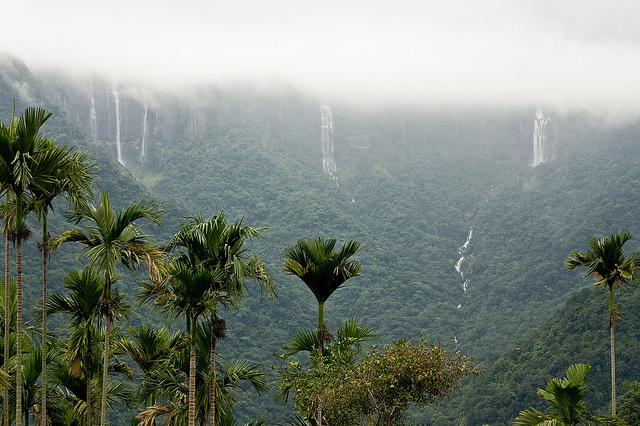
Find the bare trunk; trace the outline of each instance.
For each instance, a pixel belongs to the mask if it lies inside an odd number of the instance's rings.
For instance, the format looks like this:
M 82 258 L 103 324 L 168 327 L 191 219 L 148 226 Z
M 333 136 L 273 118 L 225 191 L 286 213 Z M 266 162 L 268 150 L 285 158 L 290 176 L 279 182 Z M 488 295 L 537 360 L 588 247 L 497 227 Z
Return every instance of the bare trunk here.
M 323 311 L 324 303 L 319 303 L 318 326 L 317 336 L 318 340 L 318 370 L 320 374 L 322 372 L 323 362 L 323 343 L 324 339 L 323 326 Z M 318 426 L 322 425 L 322 396 L 318 394 L 318 405 L 316 415 L 316 421 Z
M 111 322 L 111 315 L 110 308 L 109 306 L 106 321 L 105 331 L 104 348 L 103 370 L 102 383 L 102 388 L 101 411 L 100 413 L 101 417 L 101 426 L 106 426 L 107 397 L 108 387 L 109 382 L 108 373 L 109 349 L 110 340 Z
M 210 426 L 215 426 L 216 397 L 216 338 L 214 334 L 214 327 L 212 322 L 211 329 L 211 338 L 210 369 L 212 377 L 210 389 Z
M 91 425 L 93 417 L 92 415 L 91 394 L 91 382 L 92 378 L 91 371 L 92 367 L 91 356 L 88 356 L 86 368 L 87 370 L 86 377 L 86 401 L 87 407 L 86 409 L 87 425 Z
M 10 324 L 11 316 L 10 281 L 10 236 L 9 234 L 10 230 L 6 230 L 7 234 L 6 237 L 5 270 L 5 311 L 4 334 L 4 361 L 3 370 L 8 376 L 8 361 L 10 356 L 9 347 Z M 6 387 L 3 391 L 4 410 L 3 411 L 3 426 L 9 426 L 9 391 Z
M 22 252 L 21 247 L 22 243 L 20 234 L 22 231 L 19 225 L 17 227 L 18 235 L 16 242 L 16 251 L 17 291 L 17 313 L 16 336 L 16 426 L 22 426 L 22 346 L 21 342 L 22 326 Z
M 610 345 L 611 367 L 611 412 L 612 416 L 616 416 L 616 391 L 615 368 L 615 350 L 614 327 L 614 315 L 613 292 L 611 288 L 609 293 L 610 311 Z
M 192 341 L 190 350 L 189 373 L 189 390 L 188 413 L 188 426 L 195 426 L 195 410 L 196 372 L 196 346 Z
M 42 425 L 46 426 L 49 424 L 47 416 L 47 263 L 49 254 L 48 249 L 48 236 L 46 233 L 46 218 L 45 220 L 43 239 L 43 287 L 42 302 L 43 306 L 42 325 L 42 360 L 41 383 L 42 387 L 41 406 Z

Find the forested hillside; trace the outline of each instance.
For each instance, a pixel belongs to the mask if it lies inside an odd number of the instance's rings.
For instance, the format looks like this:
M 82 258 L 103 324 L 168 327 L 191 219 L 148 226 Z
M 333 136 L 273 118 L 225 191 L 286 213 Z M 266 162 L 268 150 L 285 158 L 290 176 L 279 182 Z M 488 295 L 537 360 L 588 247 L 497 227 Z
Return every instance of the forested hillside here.
M 403 337 L 414 339 L 421 333 L 475 358 L 485 375 L 471 379 L 455 402 L 415 416 L 425 423 L 442 424 L 464 418 L 468 424 L 504 424 L 535 401 L 535 390 L 576 361 L 592 363 L 591 393 L 588 403 L 599 408 L 606 405 L 607 359 L 605 296 L 601 291 L 579 290 L 591 284 L 577 272 L 567 273 L 563 262 L 572 250 L 586 250 L 588 234 L 603 236 L 625 227 L 638 237 L 630 242 L 629 250 L 637 248 L 640 240 L 639 155 L 640 122 L 611 126 L 582 113 L 564 114 L 543 107 L 547 122 L 538 122 L 535 105 L 519 110 L 436 111 L 395 108 L 364 109 L 312 99 L 284 88 L 268 90 L 234 87 L 204 88 L 181 94 L 161 93 L 108 84 L 98 79 L 71 82 L 59 77 L 32 75 L 25 66 L 5 58 L 0 83 L 0 117 L 4 123 L 10 115 L 13 98 L 18 112 L 31 105 L 42 105 L 55 113 L 44 132 L 58 143 L 75 145 L 90 151 L 101 167 L 97 182 L 122 206 L 141 197 L 161 201 L 165 210 L 165 226 L 148 228 L 162 242 L 176 230 L 181 217 L 201 211 L 206 218 L 220 211 L 251 226 L 268 228 L 252 248 L 265 256 L 279 292 L 275 302 L 262 298 L 256 285 L 239 310 L 224 313 L 228 325 L 227 338 L 218 345 L 221 357 L 240 356 L 269 365 L 273 354 L 296 330 L 315 327 L 315 304 L 302 282 L 280 271 L 286 246 L 313 235 L 361 242 L 363 275 L 353 279 L 327 302 L 325 320 L 330 329 L 355 316 L 376 329 L 381 344 Z M 632 325 L 639 308 L 632 302 L 636 291 L 626 291 L 623 307 L 625 321 L 620 330 L 619 382 L 638 379 L 638 370 L 625 358 L 638 344 Z M 261 416 L 272 419 L 284 412 L 268 397 L 248 395 L 239 418 Z M 78 264 L 70 251 L 56 254 L 57 270 L 51 274 L 52 292 L 58 290 L 66 269 Z M 534 166 L 534 132 L 545 124 L 542 164 Z M 157 321 L 149 310 L 138 310 L 132 322 Z M 27 278 L 37 283 L 38 263 L 34 261 Z M 33 304 L 40 290 L 36 284 L 26 296 Z M 123 292 L 134 293 L 134 279 L 123 284 Z M 51 229 L 63 230 L 66 226 L 59 217 Z M 34 247 L 25 257 L 38 256 Z

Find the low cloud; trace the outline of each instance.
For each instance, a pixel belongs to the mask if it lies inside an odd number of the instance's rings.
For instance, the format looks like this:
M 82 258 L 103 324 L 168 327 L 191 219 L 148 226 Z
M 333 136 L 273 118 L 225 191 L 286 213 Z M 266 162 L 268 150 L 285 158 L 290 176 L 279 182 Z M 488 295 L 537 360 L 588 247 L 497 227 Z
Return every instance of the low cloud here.
M 443 4 L 433 1 L 412 1 L 359 3 L 332 0 L 311 4 L 290 0 L 263 1 L 249 0 L 221 3 L 199 0 L 180 2 L 174 0 L 91 2 L 65 0 L 46 2 L 27 0 L 3 7 L 7 19 L 0 30 L 0 50 L 18 57 L 34 69 L 55 69 L 78 73 L 98 73 L 114 81 L 128 80 L 147 85 L 174 88 L 228 81 L 287 84 L 325 98 L 372 104 L 390 103 L 432 106 L 503 106 L 537 103 L 553 104 L 561 108 L 580 108 L 607 115 L 636 116 L 639 112 L 640 86 L 635 82 L 640 74 L 640 30 L 633 18 L 640 15 L 640 3 L 627 1 L 604 5 L 597 1 L 470 2 L 455 0 Z

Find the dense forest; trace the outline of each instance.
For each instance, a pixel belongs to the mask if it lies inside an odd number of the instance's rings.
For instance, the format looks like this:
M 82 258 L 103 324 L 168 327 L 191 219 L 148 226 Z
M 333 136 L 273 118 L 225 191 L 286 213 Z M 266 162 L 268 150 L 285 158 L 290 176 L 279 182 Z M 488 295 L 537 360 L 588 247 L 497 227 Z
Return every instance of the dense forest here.
M 359 241 L 362 271 L 329 299 L 325 309 L 325 323 L 333 331 L 350 318 L 358 318 L 375 330 L 378 345 L 390 345 L 399 339 L 441 341 L 447 351 L 472 356 L 481 376 L 464 378 L 462 390 L 449 401 L 410 413 L 417 424 L 510 424 L 522 409 L 540 405 L 535 391 L 576 363 L 592 364 L 586 403 L 598 413 L 608 412 L 608 321 L 606 292 L 576 271 L 567 273 L 564 262 L 572 250 L 587 250 L 588 235 L 605 236 L 624 228 L 639 236 L 640 202 L 636 193 L 640 180 L 637 144 L 640 122 L 612 126 L 582 112 L 561 113 L 546 106 L 507 110 L 432 111 L 395 108 L 364 109 L 317 100 L 285 88 L 268 91 L 245 87 L 204 87 L 189 93 L 159 93 L 105 82 L 97 78 L 73 81 L 56 75 L 34 75 L 20 62 L 4 57 L 0 82 L 0 122 L 9 122 L 14 98 L 18 113 L 30 106 L 41 106 L 54 113 L 42 130 L 58 144 L 85 149 L 98 164 L 96 195 L 107 189 L 114 207 L 122 208 L 139 199 L 158 202 L 164 210 L 163 225 L 140 224 L 161 245 L 179 230 L 184 217 L 200 212 L 206 219 L 222 212 L 231 220 L 266 230 L 250 244 L 253 252 L 261 254 L 274 281 L 278 298 L 261 297 L 260 287 L 251 282 L 240 308 L 220 311 L 227 323 L 226 337 L 218 343 L 220 361 L 243 358 L 269 372 L 279 361 L 273 356 L 297 331 L 316 327 L 316 305 L 305 285 L 281 270 L 286 248 L 302 238 L 320 237 Z M 639 380 L 633 356 L 638 345 L 636 287 L 615 292 L 623 316 L 617 339 L 619 394 L 624 394 L 623 381 Z M 38 224 L 32 222 L 33 238 L 24 246 L 25 320 L 32 325 L 31 310 L 41 296 Z M 276 403 L 273 394 L 237 393 L 236 417 L 242 423 L 258 416 L 275 423 L 293 410 Z M 65 245 L 51 257 L 50 292 L 60 294 L 67 271 L 84 266 L 76 248 Z M 148 305 L 133 310 L 123 328 L 149 323 L 159 328 L 165 320 Z M 71 226 L 62 215 L 68 207 L 60 202 L 49 222 L 50 233 L 60 233 Z M 118 288 L 133 304 L 140 275 L 124 274 Z M 67 333 L 66 319 L 52 314 L 50 327 L 58 336 Z M 635 238 L 624 247 L 630 253 L 639 246 Z M 545 147 L 536 153 L 536 141 Z M 173 332 L 182 325 L 172 321 Z

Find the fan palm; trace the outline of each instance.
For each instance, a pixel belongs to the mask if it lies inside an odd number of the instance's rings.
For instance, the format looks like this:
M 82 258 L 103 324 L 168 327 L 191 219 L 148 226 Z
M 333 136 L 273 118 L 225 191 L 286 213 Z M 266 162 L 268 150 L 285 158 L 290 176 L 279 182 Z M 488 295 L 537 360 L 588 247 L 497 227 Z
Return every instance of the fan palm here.
M 113 318 L 111 308 L 112 290 L 117 264 L 131 271 L 136 271 L 144 262 L 147 266 L 152 279 L 158 278 L 158 266 L 163 256 L 163 252 L 148 240 L 148 236 L 139 229 L 135 222 L 140 219 L 147 219 L 157 224 L 161 223 L 160 219 L 162 212 L 158 205 L 151 202 L 143 205 L 140 200 L 117 213 L 111 206 L 107 191 L 105 191 L 96 205 L 85 201 L 79 202 L 70 218 L 73 222 L 81 227 L 68 230 L 62 233 L 55 242 L 54 248 L 65 242 L 76 242 L 85 246 L 79 256 L 85 255 L 89 260 L 91 266 L 96 267 L 104 273 L 104 282 L 101 299 L 101 313 L 106 319 L 103 370 L 103 388 L 101 406 L 101 426 L 105 426 L 106 420 L 108 377 L 108 363 L 110 343 L 110 334 Z
M 586 364 L 575 364 L 568 368 L 565 378 L 561 379 L 554 378 L 549 381 L 545 390 L 538 389 L 538 395 L 546 400 L 549 406 L 549 415 L 532 408 L 522 411 L 513 425 L 520 426 L 537 426 L 554 425 L 561 426 L 584 425 L 626 425 L 624 421 L 611 416 L 594 416 L 590 414 L 584 400 L 584 395 L 586 384 L 591 366 Z
M 317 328 L 318 350 L 318 370 L 322 371 L 322 364 L 323 344 L 328 334 L 324 325 L 323 314 L 324 304 L 333 293 L 349 279 L 360 274 L 362 268 L 359 262 L 349 259 L 360 250 L 360 244 L 352 240 L 347 241 L 339 250 L 335 249 L 336 239 L 311 238 L 304 240 L 298 240 L 296 245 L 285 248 L 285 258 L 282 270 L 298 277 L 304 282 L 314 295 L 318 304 L 318 323 Z M 322 413 L 322 404 L 318 403 L 317 423 L 321 423 Z
M 213 271 L 218 270 L 221 274 L 221 280 L 212 287 L 218 296 L 210 312 L 211 337 L 210 346 L 210 370 L 215 377 L 216 365 L 216 346 L 217 340 L 224 337 L 226 323 L 216 315 L 218 302 L 227 307 L 236 306 L 236 301 L 244 297 L 245 285 L 245 278 L 253 279 L 274 298 L 275 290 L 272 279 L 267 272 L 263 259 L 251 252 L 246 243 L 255 238 L 260 238 L 263 228 L 254 228 L 242 225 L 242 219 L 229 224 L 223 212 L 207 221 L 199 214 L 188 218 L 182 224 L 181 230 L 171 238 L 165 249 L 176 251 L 177 261 L 192 269 L 204 268 Z M 210 424 L 215 425 L 216 398 L 214 380 L 211 387 L 210 404 Z
M 588 268 L 585 276 L 593 275 L 595 280 L 594 285 L 601 285 L 609 291 L 609 316 L 611 371 L 611 412 L 615 417 L 616 411 L 615 350 L 614 327 L 614 289 L 622 288 L 624 284 L 637 279 L 637 269 L 640 264 L 640 258 L 635 254 L 629 257 L 625 257 L 623 245 L 633 237 L 626 229 L 610 236 L 597 239 L 591 234 L 589 238 L 589 250 L 585 252 L 573 252 L 566 260 L 567 271 L 583 266 Z

